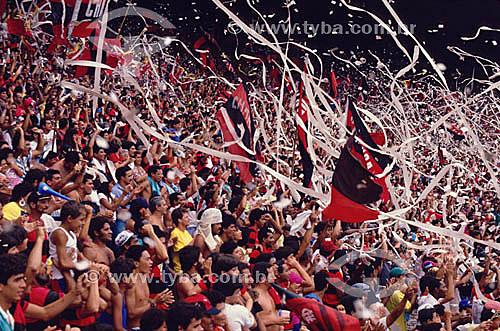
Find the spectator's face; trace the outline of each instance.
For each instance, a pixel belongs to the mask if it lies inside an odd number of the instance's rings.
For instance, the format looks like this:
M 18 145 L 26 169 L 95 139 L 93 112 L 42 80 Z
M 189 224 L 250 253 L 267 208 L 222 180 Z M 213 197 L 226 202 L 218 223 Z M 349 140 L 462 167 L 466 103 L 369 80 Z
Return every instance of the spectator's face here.
M 31 150 L 30 143 L 29 141 L 26 141 L 24 146 L 23 153 L 23 154 L 27 156 L 28 154 L 29 156 L 30 148 Z
M 243 251 L 240 249 L 238 248 L 234 250 L 232 254 L 235 257 L 239 260 L 242 261 L 243 259 Z
M 159 213 L 165 214 L 167 211 L 168 207 L 167 203 L 165 199 L 162 199 L 160 203 L 160 205 L 158 209 L 161 212 Z
M 232 235 L 232 238 L 230 238 L 234 241 L 237 241 L 242 240 L 242 232 L 239 227 L 235 226 L 235 230 Z
M 126 184 L 130 184 L 130 183 L 132 180 L 133 173 L 132 170 L 128 170 L 130 171 L 127 171 L 123 177 L 123 179 Z
M 112 231 L 109 223 L 105 223 L 103 227 L 99 232 L 99 239 L 103 242 L 108 242 L 112 240 Z
M 57 185 L 61 179 L 61 175 L 57 173 L 53 175 L 51 180 L 47 180 L 47 184 L 52 187 L 57 186 Z M 51 162 L 48 162 L 48 164 L 51 163 L 53 164 L 55 160 L 56 159 L 50 159 Z
M 0 283 L 0 291 L 5 298 L 7 298 L 8 302 L 15 302 L 20 300 L 24 294 L 24 291 L 26 287 L 25 276 L 24 274 L 18 274 L 10 277 L 7 281 L 6 285 Z
M 101 161 L 106 159 L 106 154 L 104 150 L 103 149 L 99 149 L 98 154 L 97 152 L 96 158 Z
M 68 222 L 71 231 L 72 231 L 75 233 L 79 232 L 81 229 L 84 223 L 86 216 L 86 212 L 82 210 L 80 214 L 75 218 L 70 217 L 72 216 L 68 216 L 66 222 Z
M 135 153 L 136 155 L 137 150 L 136 150 L 135 146 L 131 146 L 129 150 L 128 151 L 130 157 L 134 157 Z
M 85 194 L 89 194 L 93 192 L 92 191 L 94 187 L 93 183 L 91 179 L 88 179 L 82 184 L 82 188 Z
M 40 199 L 36 204 L 36 208 L 40 213 L 44 213 L 48 210 L 49 206 L 50 199 Z
M 163 177 L 163 173 L 161 169 L 158 170 L 152 174 L 152 178 L 155 182 L 159 182 L 162 181 Z
M 179 330 L 182 331 L 203 331 L 203 329 L 201 325 L 201 319 L 192 319 L 190 323 L 186 329 L 185 330 L 181 327 L 179 327 Z
M 242 277 L 242 283 L 247 287 L 248 287 L 254 283 L 254 280 L 250 271 L 250 269 L 244 269 L 241 271 Z
M 0 98 L 5 101 L 7 100 L 8 96 L 7 92 L 5 91 L 4 91 L 0 93 Z
M 135 159 L 135 164 L 140 164 L 142 161 L 142 156 L 140 152 L 137 152 L 134 157 Z
M 152 261 L 149 253 L 146 249 L 145 251 L 143 251 L 141 256 L 138 263 L 137 261 L 136 263 L 136 267 L 139 272 L 145 274 L 150 272 L 152 267 Z
M 182 217 L 179 221 L 186 227 L 189 225 L 189 215 L 186 211 L 186 213 L 184 213 Z
M 21 104 L 22 102 L 22 94 L 18 92 L 15 95 L 15 101 L 17 104 Z
M 47 121 L 46 121 L 43 128 L 45 131 L 49 131 L 53 129 L 53 121 L 49 120 Z
M 1 173 L 5 173 L 9 168 L 7 161 L 4 159 L 0 161 L 0 171 Z
M 78 126 L 80 132 L 84 132 L 85 131 L 87 126 L 85 122 L 83 121 L 79 121 Z

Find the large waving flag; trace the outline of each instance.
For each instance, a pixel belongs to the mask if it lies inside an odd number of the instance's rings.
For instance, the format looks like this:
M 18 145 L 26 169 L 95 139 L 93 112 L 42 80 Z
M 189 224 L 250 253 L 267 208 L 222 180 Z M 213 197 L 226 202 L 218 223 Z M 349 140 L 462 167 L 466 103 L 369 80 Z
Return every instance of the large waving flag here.
M 50 54 L 59 46 L 64 45 L 69 46 L 67 39 L 71 37 L 84 38 L 89 37 L 97 26 L 97 21 L 104 13 L 108 0 L 49 0 L 51 5 L 51 12 L 52 28 L 54 37 L 47 52 Z
M 286 307 L 295 313 L 299 318 L 303 322 L 313 331 L 361 331 L 360 324 L 358 319 L 349 315 L 340 312 L 313 299 L 300 297 L 293 293 L 284 289 L 278 285 L 272 284 L 278 293 L 286 297 Z
M 359 115 L 351 100 L 349 100 L 349 108 L 354 128 L 354 135 L 350 137 L 343 148 L 335 169 L 333 181 L 331 188 L 331 203 L 323 212 L 323 219 L 337 219 L 346 222 L 360 222 L 378 218 L 379 211 L 369 208 L 365 205 L 382 200 L 386 202 L 389 200 L 389 195 L 385 182 L 385 178 L 393 165 L 393 161 L 391 157 L 382 153 L 380 146 L 384 144 L 384 138 L 383 134 L 369 132 Z M 359 139 L 369 147 L 366 147 L 357 140 Z
M 303 170 L 304 175 L 303 180 L 303 187 L 310 187 L 313 171 L 313 163 L 308 151 L 308 147 L 307 134 L 301 126 L 297 125 L 298 138 L 298 147 L 301 157 L 301 162 Z M 308 113 L 309 103 L 306 96 L 304 95 L 303 86 L 303 82 L 301 82 L 300 91 L 299 103 L 298 108 L 298 116 L 304 124 L 307 129 L 308 126 Z
M 234 92 L 222 108 L 217 112 L 216 116 L 221 128 L 223 136 L 225 142 L 231 142 L 238 141 L 241 137 L 241 142 L 230 145 L 228 149 L 231 154 L 243 156 L 253 160 L 257 159 L 261 160 L 260 152 L 257 146 L 254 150 L 254 143 L 253 139 L 255 131 L 255 128 L 248 98 L 248 91 L 242 83 Z M 236 162 L 240 171 L 240 177 L 245 184 L 253 181 L 256 169 L 255 164 L 247 162 Z

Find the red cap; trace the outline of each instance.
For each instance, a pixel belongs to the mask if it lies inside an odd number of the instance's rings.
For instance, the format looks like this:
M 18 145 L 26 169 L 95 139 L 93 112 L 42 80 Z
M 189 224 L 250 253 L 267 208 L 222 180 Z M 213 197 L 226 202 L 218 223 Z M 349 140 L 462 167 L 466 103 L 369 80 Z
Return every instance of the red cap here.
M 23 104 L 25 109 L 26 109 L 30 106 L 34 106 L 35 105 L 35 101 L 30 97 L 29 97 L 25 99 Z
M 331 241 L 323 241 L 321 244 L 322 251 L 323 250 L 327 252 L 330 252 L 338 249 L 338 247 Z

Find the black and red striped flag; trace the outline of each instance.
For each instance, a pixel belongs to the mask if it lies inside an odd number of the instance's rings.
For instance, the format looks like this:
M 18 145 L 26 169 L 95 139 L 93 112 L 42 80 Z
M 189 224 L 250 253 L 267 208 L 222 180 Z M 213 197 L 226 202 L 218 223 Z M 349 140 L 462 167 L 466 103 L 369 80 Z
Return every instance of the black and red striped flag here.
M 308 149 L 307 135 L 303 128 L 299 125 L 297 125 L 298 139 L 298 147 L 300 154 L 301 158 L 301 162 L 304 175 L 303 180 L 303 187 L 311 187 L 311 182 L 314 166 L 311 158 L 309 154 Z M 299 103 L 298 108 L 298 116 L 303 123 L 305 128 L 309 127 L 308 126 L 308 115 L 309 103 L 307 98 L 304 94 L 303 82 L 301 82 L 300 91 Z
M 323 304 L 313 299 L 309 298 L 300 297 L 293 293 L 284 289 L 276 284 L 272 284 L 273 288 L 280 294 L 286 296 L 286 307 L 296 315 L 302 322 L 306 324 L 309 329 L 315 331 L 361 331 L 360 323 L 358 319 Z
M 57 47 L 63 45 L 70 46 L 67 40 L 71 37 L 82 38 L 89 37 L 98 25 L 97 21 L 103 14 L 107 4 L 108 0 L 49 0 L 51 5 L 51 15 L 53 39 L 47 51 L 51 55 Z
M 233 142 L 242 137 L 241 144 L 234 143 L 227 148 L 231 154 L 243 156 L 249 159 L 256 160 L 262 160 L 258 146 L 254 147 L 253 137 L 255 132 L 255 128 L 249 102 L 248 92 L 244 84 L 241 84 L 227 101 L 224 106 L 218 111 L 216 115 L 221 127 L 223 137 L 225 142 Z M 255 163 L 245 162 L 236 162 L 240 171 L 240 177 L 245 184 L 252 182 L 255 175 L 256 167 Z
M 336 219 L 348 222 L 360 222 L 378 218 L 379 211 L 369 208 L 365 205 L 382 200 L 386 202 L 389 200 L 389 195 L 385 182 L 385 178 L 393 162 L 392 158 L 381 151 L 380 146 L 384 144 L 384 135 L 379 133 L 370 133 L 361 119 L 351 100 L 349 100 L 349 108 L 351 112 L 355 131 L 343 148 L 339 159 L 336 164 L 331 192 L 331 203 L 323 212 L 323 219 Z M 359 142 L 359 138 L 366 146 Z M 379 176 L 385 173 L 383 177 Z

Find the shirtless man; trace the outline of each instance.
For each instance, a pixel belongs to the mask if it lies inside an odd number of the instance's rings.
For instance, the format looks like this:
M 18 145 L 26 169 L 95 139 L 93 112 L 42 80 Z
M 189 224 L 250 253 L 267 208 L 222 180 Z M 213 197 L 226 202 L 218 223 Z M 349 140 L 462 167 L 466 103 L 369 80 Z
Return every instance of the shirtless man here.
M 75 151 L 71 151 L 66 154 L 64 159 L 59 161 L 52 166 L 51 169 L 57 170 L 62 178 L 56 183 L 53 184 L 55 185 L 50 187 L 57 191 L 65 185 L 72 180 L 72 178 L 79 174 L 82 170 L 82 166 L 80 162 L 80 154 Z
M 201 269 L 204 269 L 205 275 L 210 275 L 211 271 L 211 257 L 206 262 L 202 255 L 200 248 L 195 246 L 185 246 L 179 253 L 179 257 L 183 272 L 177 280 L 175 285 L 178 298 L 183 299 L 193 295 L 199 294 L 211 287 L 210 283 L 210 279 L 206 278 L 202 280 L 200 274 Z
M 78 180 L 73 184 L 68 185 L 67 187 L 63 188 L 62 192 L 65 192 L 67 188 L 68 187 L 72 186 L 76 186 L 76 189 L 71 190 L 71 192 L 67 193 L 67 196 L 73 200 L 78 201 L 76 202 L 88 201 L 87 197 L 91 194 L 93 189 L 94 189 L 93 181 L 93 177 L 88 174 L 84 174 L 83 178 L 81 183 L 78 183 Z
M 275 282 L 276 278 L 271 264 L 264 262 L 256 263 L 253 271 L 253 275 L 255 280 L 255 285 L 254 289 L 258 294 L 256 301 L 262 309 L 262 313 L 258 314 L 261 323 L 263 323 L 268 331 L 278 331 L 283 328 L 280 327 L 289 323 L 289 317 L 279 316 L 277 311 L 275 302 L 269 291 L 274 291 L 269 283 Z
M 162 231 L 166 231 L 166 227 L 164 221 L 164 217 L 167 213 L 168 209 L 168 206 L 166 201 L 163 197 L 159 196 L 155 196 L 150 199 L 149 203 L 149 207 L 151 214 L 149 218 L 149 222 L 153 225 L 158 225 Z
M 107 218 L 99 216 L 92 219 L 89 230 L 89 234 L 93 241 L 92 245 L 84 248 L 83 253 L 86 258 L 93 262 L 104 264 L 109 266 L 113 261 L 115 257 L 113 251 L 106 246 L 112 239 L 112 232 L 110 224 Z
M 170 304 L 174 302 L 174 297 L 171 291 L 168 289 L 162 292 L 153 299 L 149 299 L 150 293 L 147 281 L 149 275 L 152 269 L 153 265 L 150 254 L 145 246 L 134 245 L 130 247 L 126 253 L 126 258 L 130 258 L 134 261 L 135 269 L 132 276 L 132 281 L 136 284 L 131 288 L 126 290 L 125 295 L 125 299 L 127 311 L 127 327 L 131 330 L 140 330 L 140 319 L 145 312 L 159 304 Z

